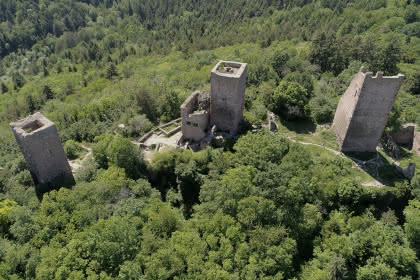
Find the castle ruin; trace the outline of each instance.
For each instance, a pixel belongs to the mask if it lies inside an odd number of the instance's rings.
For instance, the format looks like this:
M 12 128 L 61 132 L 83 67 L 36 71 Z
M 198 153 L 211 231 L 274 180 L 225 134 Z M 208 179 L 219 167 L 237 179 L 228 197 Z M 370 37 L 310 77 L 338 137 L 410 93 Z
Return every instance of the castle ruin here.
M 10 123 L 10 126 L 13 132 L 19 147 L 24 156 L 26 162 L 38 192 L 42 193 L 51 189 L 64 186 L 73 186 L 75 182 L 70 166 L 60 140 L 57 129 L 54 123 L 38 112 L 22 120 Z
M 211 88 L 210 111 L 210 127 L 216 126 L 217 130 L 226 132 L 232 135 L 236 134 L 240 122 L 243 118 L 243 114 L 245 94 L 246 84 L 247 64 L 243 63 L 228 61 L 220 61 L 213 69 L 211 72 Z
M 197 91 L 192 94 L 181 106 L 182 130 L 183 139 L 198 142 L 202 140 L 207 136 L 210 129 L 214 132 L 221 132 L 230 135 L 235 135 L 238 130 L 239 124 L 243 117 L 246 82 L 247 64 L 243 63 L 228 61 L 219 61 L 211 72 L 211 86 L 210 95 Z
M 205 137 L 208 129 L 209 123 L 208 101 L 209 99 L 207 94 L 196 91 L 189 97 L 186 100 L 181 106 L 181 114 L 182 124 L 183 124 L 181 128 L 183 137 L 194 141 L 199 141 Z
M 404 75 L 400 74 L 393 76 L 383 76 L 383 72 L 378 72 L 374 77 L 372 72 L 364 72 L 363 67 L 357 75 L 353 78 L 349 87 L 341 98 L 336 111 L 333 123 L 333 127 L 336 134 L 338 144 L 341 151 L 346 152 L 376 152 L 376 147 L 379 142 L 386 125 L 394 102 L 401 85 L 404 79 Z

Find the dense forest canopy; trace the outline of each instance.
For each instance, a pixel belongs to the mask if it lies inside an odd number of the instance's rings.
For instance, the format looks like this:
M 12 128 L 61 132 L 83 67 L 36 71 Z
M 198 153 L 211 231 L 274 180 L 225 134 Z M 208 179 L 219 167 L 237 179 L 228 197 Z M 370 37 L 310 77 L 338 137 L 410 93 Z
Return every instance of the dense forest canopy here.
M 361 66 L 370 71 L 384 71 L 387 76 L 403 72 L 406 77 L 393 108 L 386 132 L 398 130 L 404 123 L 420 123 L 420 0 L 231 0 L 0 0 L 0 278 L 7 279 L 347 279 L 367 280 L 376 279 L 420 279 L 420 175 L 409 181 L 397 173 L 389 162 L 369 174 L 356 168 L 353 161 L 325 149 L 336 150 L 334 133 L 329 128 L 339 99 Z M 248 70 L 243 130 L 240 137 L 196 153 L 186 150 L 173 150 L 156 153 L 150 162 L 130 140 L 141 137 L 157 125 L 179 117 L 179 106 L 193 90 L 209 90 L 210 71 L 219 59 L 247 62 Z M 37 197 L 32 178 L 7 124 L 39 110 L 56 124 L 68 158 L 83 161 L 75 174 L 77 183 L 72 189 L 62 188 Z M 268 109 L 277 114 L 280 131 L 274 135 L 264 131 L 252 132 L 249 128 L 263 124 Z M 420 158 L 404 148 L 401 166 L 415 161 L 420 167 Z M 391 157 L 382 147 L 377 155 L 385 162 Z M 372 177 L 386 183 L 379 186 L 371 183 Z M 317 145 L 302 145 L 299 141 L 311 141 Z

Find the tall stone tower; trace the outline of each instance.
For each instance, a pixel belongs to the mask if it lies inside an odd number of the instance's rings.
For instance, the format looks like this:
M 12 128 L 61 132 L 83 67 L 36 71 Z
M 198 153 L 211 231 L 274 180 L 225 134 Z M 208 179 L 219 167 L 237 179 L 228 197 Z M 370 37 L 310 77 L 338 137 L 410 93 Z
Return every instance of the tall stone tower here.
M 210 109 L 210 125 L 212 128 L 215 124 L 217 130 L 226 132 L 230 134 L 234 134 L 237 132 L 239 124 L 243 117 L 244 102 L 246 85 L 247 64 L 243 63 L 227 61 L 220 61 L 213 69 L 211 72 L 211 86 Z
M 74 185 L 75 181 L 69 164 L 61 143 L 55 124 L 38 112 L 22 120 L 20 120 L 9 124 L 15 136 L 18 145 L 25 158 L 28 168 L 37 187 L 37 192 L 41 193 L 57 187 L 68 186 Z
M 393 76 L 385 77 L 382 72 L 378 72 L 374 77 L 372 72 L 364 73 L 363 67 L 358 74 L 353 79 L 349 87 L 341 98 L 336 111 L 333 123 L 333 127 L 335 131 L 338 145 L 341 151 L 346 152 L 376 152 L 376 147 L 379 142 L 386 125 L 394 102 L 401 85 L 404 79 L 404 75 L 400 74 Z

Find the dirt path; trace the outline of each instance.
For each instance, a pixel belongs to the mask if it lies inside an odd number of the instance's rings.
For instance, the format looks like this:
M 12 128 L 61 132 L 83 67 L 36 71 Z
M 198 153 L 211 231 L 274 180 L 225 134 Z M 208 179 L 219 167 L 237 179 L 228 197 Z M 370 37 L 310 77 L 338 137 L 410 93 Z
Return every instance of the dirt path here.
M 333 153 L 341 158 L 349 160 L 349 158 L 342 153 L 333 149 L 326 147 L 325 146 L 313 143 L 300 141 L 287 136 L 286 138 L 292 142 L 304 145 L 309 145 L 319 147 L 329 151 L 329 152 Z M 364 186 L 383 187 L 385 186 L 380 182 L 372 178 L 372 182 L 364 183 L 361 184 Z M 355 161 L 362 162 L 353 158 L 351 161 L 354 168 L 358 168 L 360 171 L 365 172 L 359 165 L 355 163 Z
M 330 148 L 326 147 L 325 146 L 313 143 L 300 141 L 294 139 L 290 137 L 286 137 L 293 142 L 298 143 L 304 145 L 310 145 L 319 147 L 327 150 L 333 153 L 338 156 L 343 157 L 341 158 L 346 158 L 342 153 Z
M 83 164 L 92 154 L 92 149 L 84 145 L 81 145 L 82 148 L 88 151 L 88 153 L 87 154 L 82 157 L 84 158 L 78 159 L 80 158 L 73 160 L 69 161 L 71 168 L 74 173 L 78 171 L 79 168 L 83 166 Z

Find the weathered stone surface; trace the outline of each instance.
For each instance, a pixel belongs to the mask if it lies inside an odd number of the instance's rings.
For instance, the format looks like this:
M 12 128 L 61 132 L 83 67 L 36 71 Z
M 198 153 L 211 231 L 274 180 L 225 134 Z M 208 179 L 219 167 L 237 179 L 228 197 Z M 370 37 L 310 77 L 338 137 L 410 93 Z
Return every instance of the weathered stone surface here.
M 199 142 L 207 139 L 206 136 L 215 137 L 216 133 L 224 133 L 231 136 L 237 133 L 239 125 L 243 117 L 243 113 L 246 83 L 246 78 L 247 64 L 243 63 L 227 61 L 220 61 L 213 69 L 211 73 L 211 95 L 206 94 L 196 91 L 189 97 L 185 101 L 181 106 L 182 132 L 182 139 L 192 141 Z M 208 131 L 212 128 L 210 133 Z
M 364 73 L 362 70 L 355 76 L 347 90 L 341 98 L 335 114 L 333 125 L 340 150 L 344 152 L 374 152 L 383 132 L 389 117 L 390 112 L 400 87 L 404 79 L 404 75 L 400 74 L 396 76 L 384 77 L 382 72 L 378 72 L 375 77 L 371 72 Z
M 54 123 L 44 117 L 41 113 L 38 112 L 22 120 L 10 123 L 10 125 L 20 149 L 23 154 L 35 184 L 40 191 L 46 191 L 45 187 L 52 188 L 64 186 L 72 186 L 75 182 L 73 176 L 59 137 L 57 129 Z
M 210 126 L 212 127 L 216 124 L 217 130 L 227 132 L 232 135 L 237 133 L 239 124 L 243 117 L 244 102 L 246 85 L 247 64 L 243 63 L 227 61 L 220 61 L 213 69 L 211 73 L 211 88 L 210 111 Z
M 278 129 L 277 125 L 275 121 L 275 117 L 274 113 L 270 112 L 267 112 L 267 124 L 269 131 L 274 132 L 276 132 Z
M 196 91 L 189 97 L 185 101 L 181 106 L 181 112 L 182 124 L 181 128 L 184 140 L 201 141 L 206 135 L 208 127 L 209 120 L 208 105 L 206 94 Z
M 395 132 L 391 135 L 395 143 L 399 145 L 403 145 L 409 148 L 410 150 L 413 146 L 413 142 L 416 128 L 415 124 L 405 124 L 400 130 Z
M 413 146 L 412 151 L 416 153 L 420 156 L 420 132 L 416 131 L 415 134 L 413 142 Z

